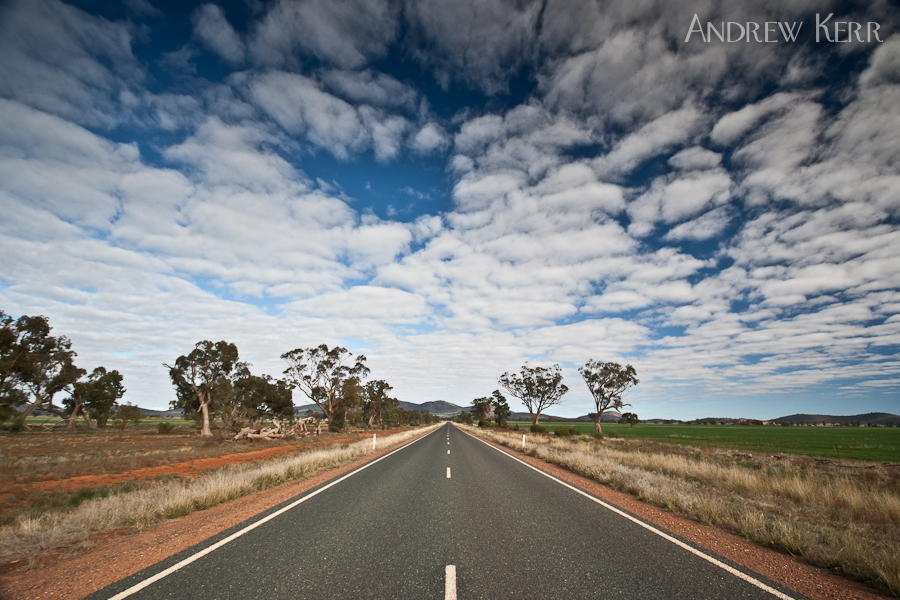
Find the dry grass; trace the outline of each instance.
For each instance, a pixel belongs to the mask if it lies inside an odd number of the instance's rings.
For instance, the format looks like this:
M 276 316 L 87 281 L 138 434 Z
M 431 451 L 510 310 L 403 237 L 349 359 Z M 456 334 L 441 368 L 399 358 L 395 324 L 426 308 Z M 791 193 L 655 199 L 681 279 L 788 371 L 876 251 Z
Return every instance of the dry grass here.
M 777 459 L 767 455 L 737 454 L 725 451 L 704 451 L 672 445 L 631 440 L 596 440 L 585 437 L 568 440 L 528 435 L 527 453 L 662 507 L 804 558 L 812 564 L 835 569 L 848 576 L 888 590 L 900 598 L 900 469 L 875 465 L 854 469 L 819 464 L 809 458 Z M 522 435 L 466 427 L 475 434 L 516 449 L 521 449 Z
M 173 435 L 157 435 L 153 429 L 146 428 L 129 430 L 124 435 L 109 428 L 92 431 L 83 430 L 28 434 L 2 435 L 0 441 L 0 480 L 22 483 L 51 480 L 58 480 L 87 475 L 119 473 L 185 461 L 216 457 L 225 454 L 246 452 L 261 449 L 257 444 L 223 444 L 220 439 L 205 439 L 187 432 Z M 274 440 L 266 442 L 266 446 L 295 445 L 297 441 Z
M 321 469 L 338 466 L 348 461 L 373 453 L 371 440 L 363 440 L 348 445 L 304 452 L 261 462 L 223 467 L 193 480 L 173 480 L 151 483 L 128 493 L 119 493 L 83 502 L 76 509 L 63 513 L 46 513 L 36 516 L 22 515 L 9 525 L 0 528 L 0 563 L 42 554 L 62 546 L 83 543 L 93 534 L 123 527 L 141 529 L 166 519 L 177 517 L 215 506 L 254 492 L 296 479 L 311 476 Z M 375 452 L 423 433 L 423 428 L 383 437 L 377 440 Z

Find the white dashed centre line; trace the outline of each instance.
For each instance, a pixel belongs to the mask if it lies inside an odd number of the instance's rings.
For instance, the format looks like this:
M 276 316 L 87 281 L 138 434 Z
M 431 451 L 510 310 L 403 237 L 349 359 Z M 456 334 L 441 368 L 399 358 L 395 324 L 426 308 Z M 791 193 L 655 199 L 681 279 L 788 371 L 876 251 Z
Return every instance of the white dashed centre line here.
M 451 479 L 451 471 L 450 467 L 447 467 L 446 477 L 449 479 L 450 477 Z
M 447 452 L 448 456 L 450 453 L 450 449 L 448 449 Z
M 447 565 L 445 569 L 445 600 L 456 600 L 457 596 L 456 591 L 456 567 L 453 565 Z

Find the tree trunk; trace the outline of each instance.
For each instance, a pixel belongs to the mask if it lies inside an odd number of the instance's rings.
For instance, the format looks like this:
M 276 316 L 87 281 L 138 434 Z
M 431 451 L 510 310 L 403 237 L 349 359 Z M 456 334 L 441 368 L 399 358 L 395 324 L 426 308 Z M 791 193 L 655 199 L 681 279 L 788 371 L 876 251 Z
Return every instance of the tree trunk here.
M 96 425 L 92 421 L 89 413 L 89 409 L 82 404 L 81 409 L 82 415 L 89 429 L 96 429 Z
M 66 419 L 66 428 L 69 429 L 73 428 L 79 412 L 84 400 L 78 400 L 76 395 L 75 397 L 75 403 L 73 409 Z
M 209 399 L 205 402 L 201 400 L 200 402 L 201 420 L 201 436 L 207 437 L 211 437 L 212 435 L 209 418 Z
M 32 410 L 39 405 L 43 404 L 43 399 L 38 398 L 23 411 L 19 416 L 19 422 L 21 426 L 27 430 L 30 430 L 30 428 L 25 422 L 25 420 Z
M 530 413 L 532 418 L 532 425 L 538 425 L 539 417 L 540 417 L 540 413 L 535 414 L 529 410 Z
M 602 435 L 601 420 L 601 414 L 598 414 L 595 421 L 595 432 Z

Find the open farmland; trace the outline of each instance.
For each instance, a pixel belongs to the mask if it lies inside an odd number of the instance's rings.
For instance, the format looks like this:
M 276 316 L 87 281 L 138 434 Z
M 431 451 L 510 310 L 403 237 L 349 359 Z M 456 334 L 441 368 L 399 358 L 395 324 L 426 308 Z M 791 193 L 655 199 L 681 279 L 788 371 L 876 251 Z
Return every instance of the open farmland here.
M 218 438 L 203 438 L 197 435 L 193 422 L 174 419 L 148 419 L 139 427 L 129 426 L 123 430 L 108 427 L 92 431 L 81 428 L 70 430 L 60 427 L 51 432 L 41 431 L 2 434 L 0 438 L 0 525 L 8 525 L 20 517 L 69 511 L 88 499 L 134 491 L 152 484 L 174 480 L 185 483 L 224 466 L 268 460 L 321 447 L 352 443 L 371 436 L 371 432 L 333 433 L 296 439 L 260 440 L 227 443 Z M 176 423 L 174 431 L 160 435 L 156 426 L 161 422 Z
M 900 463 L 900 428 L 821 427 L 741 426 L 733 425 L 638 424 L 633 427 L 624 424 L 602 423 L 603 432 L 607 435 L 614 433 L 625 439 L 636 439 L 697 447 L 731 449 L 747 452 L 762 452 L 772 454 L 808 454 L 815 457 L 893 463 Z M 587 434 L 594 432 L 594 424 L 585 422 L 571 423 L 542 423 L 549 433 L 557 427 L 566 427 Z M 518 427 L 528 427 L 530 423 L 520 423 Z

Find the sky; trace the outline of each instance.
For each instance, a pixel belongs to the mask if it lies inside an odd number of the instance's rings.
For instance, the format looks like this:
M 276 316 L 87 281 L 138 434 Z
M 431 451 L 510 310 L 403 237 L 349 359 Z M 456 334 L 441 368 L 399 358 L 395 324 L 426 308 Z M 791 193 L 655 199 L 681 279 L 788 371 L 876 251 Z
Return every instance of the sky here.
M 372 379 L 386 379 L 398 399 L 410 402 L 445 400 L 464 406 L 498 388 L 498 376 L 528 366 L 561 365 L 569 391 L 551 414 L 574 417 L 593 411 L 592 397 L 576 369 L 591 360 L 632 364 L 641 382 L 624 398 L 641 418 L 740 417 L 766 419 L 797 413 L 900 412 L 900 6 L 897 2 L 653 0 L 358 0 L 188 2 L 21 0 L 0 3 L 0 309 L 11 315 L 45 315 L 56 334 L 71 338 L 79 367 L 117 369 L 123 374 L 127 402 L 164 410 L 175 395 L 163 364 L 187 353 L 201 340 L 234 342 L 255 373 L 281 377 L 285 351 L 327 344 L 366 356 Z

